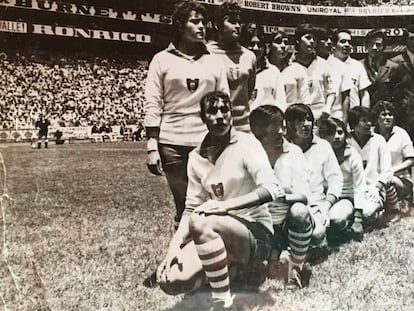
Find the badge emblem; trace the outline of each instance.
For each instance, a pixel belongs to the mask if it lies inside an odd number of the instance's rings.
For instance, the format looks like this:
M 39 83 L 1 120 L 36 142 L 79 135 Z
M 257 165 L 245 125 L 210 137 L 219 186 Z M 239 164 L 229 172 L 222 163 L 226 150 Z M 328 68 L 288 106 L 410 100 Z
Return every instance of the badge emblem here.
M 187 87 L 190 92 L 193 92 L 198 88 L 199 84 L 199 80 L 198 78 L 194 79 L 187 78 Z
M 224 195 L 224 188 L 222 183 L 221 182 L 217 184 L 211 184 L 211 187 L 214 194 L 217 198 L 222 199 Z

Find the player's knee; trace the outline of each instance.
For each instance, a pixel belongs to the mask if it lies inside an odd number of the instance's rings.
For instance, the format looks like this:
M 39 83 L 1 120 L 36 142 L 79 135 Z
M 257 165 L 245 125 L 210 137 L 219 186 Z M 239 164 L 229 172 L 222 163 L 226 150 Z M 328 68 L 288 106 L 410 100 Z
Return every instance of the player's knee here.
M 321 225 L 317 225 L 314 229 L 312 235 L 312 244 L 315 245 L 319 245 L 325 238 L 326 234 L 326 230 L 325 226 Z
M 305 224 L 310 221 L 310 212 L 308 206 L 307 206 L 302 203 L 294 203 L 290 208 L 288 216 L 290 222 L 294 223 L 295 224 Z
M 190 215 L 189 226 L 189 231 L 191 236 L 195 239 L 197 239 L 197 237 L 200 237 L 204 233 L 206 226 L 206 218 L 203 216 L 199 215 L 195 213 L 192 213 L 191 217 Z

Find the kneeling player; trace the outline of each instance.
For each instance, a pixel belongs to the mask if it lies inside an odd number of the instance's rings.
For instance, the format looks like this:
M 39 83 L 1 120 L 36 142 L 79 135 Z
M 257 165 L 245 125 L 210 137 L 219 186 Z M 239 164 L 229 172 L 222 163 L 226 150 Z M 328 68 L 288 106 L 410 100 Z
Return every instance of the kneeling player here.
M 387 188 L 387 204 L 393 205 L 397 205 L 397 199 L 400 200 L 400 206 L 403 207 L 408 204 L 407 208 L 412 204 L 413 192 L 413 183 L 410 170 L 414 163 L 414 149 L 412 140 L 406 131 L 402 128 L 395 125 L 395 107 L 393 103 L 388 101 L 381 101 L 374 107 L 375 111 L 377 123 L 375 130 L 375 132 L 383 136 L 391 153 L 392 167 L 393 175 L 391 183 Z
M 268 208 L 264 203 L 274 200 L 285 195 L 272 171 L 265 152 L 259 142 L 252 136 L 232 129 L 231 106 L 229 96 L 221 92 L 209 92 L 201 100 L 201 116 L 208 129 L 208 133 L 200 145 L 190 153 L 188 168 L 189 181 L 187 191 L 186 207 L 178 229 L 171 241 L 167 254 L 158 271 L 161 287 L 167 292 L 173 292 L 176 286 L 181 287 L 184 282 L 182 275 L 193 284 L 194 277 L 205 274 L 212 290 L 213 310 L 230 309 L 234 301 L 230 291 L 229 267 L 237 265 L 246 265 L 256 259 L 267 260 L 270 256 L 273 230 L 272 221 Z M 192 255 L 193 265 L 171 269 L 182 255 L 183 250 Z M 195 243 L 187 247 L 181 248 L 182 243 L 190 239 Z
M 344 122 L 335 118 L 322 119 L 319 128 L 319 133 L 320 137 L 325 139 L 331 144 L 341 169 L 343 176 L 343 187 L 341 195 L 338 201 L 331 207 L 329 216 L 330 218 L 330 227 L 336 234 L 347 229 L 352 224 L 351 229 L 356 240 L 361 240 L 363 236 L 363 226 L 360 218 L 354 219 L 354 206 L 360 206 L 365 204 L 365 199 L 366 183 L 363 165 L 361 157 L 355 149 L 348 144 L 346 140 L 347 136 L 347 129 Z
M 369 109 L 360 105 L 351 109 L 349 113 L 349 124 L 352 131 L 349 140 L 349 144 L 355 148 L 362 158 L 367 184 L 367 196 L 368 202 L 363 206 L 355 206 L 356 210 L 355 217 L 363 217 L 365 222 L 370 222 L 376 219 L 380 211 L 384 209 L 384 205 L 386 198 L 386 185 L 390 184 L 392 176 L 391 159 L 391 155 L 384 138 L 380 134 L 372 133 L 373 115 Z
M 285 130 L 285 125 L 284 114 L 278 107 L 269 105 L 263 105 L 252 111 L 250 115 L 250 124 L 252 132 L 261 143 L 267 154 L 275 175 L 281 183 L 286 195 L 286 201 L 277 200 L 269 203 L 269 210 L 272 216 L 274 231 L 274 246 L 280 250 L 288 249 L 288 251 L 283 253 L 282 259 L 286 259 L 288 264 L 287 285 L 288 288 L 303 287 L 301 273 L 306 257 L 308 248 L 310 243 L 314 224 L 307 203 L 307 198 L 310 194 L 308 165 L 301 149 L 297 146 L 289 142 L 284 138 Z
M 285 113 L 287 125 L 287 139 L 301 148 L 308 162 L 310 173 L 310 182 L 311 194 L 309 199 L 309 203 L 312 216 L 315 222 L 315 226 L 312 236 L 312 245 L 319 248 L 326 246 L 326 230 L 329 225 L 329 213 L 331 208 L 337 201 L 342 191 L 343 179 L 342 173 L 332 148 L 328 142 L 313 134 L 315 120 L 311 108 L 303 104 L 293 104 L 287 108 Z

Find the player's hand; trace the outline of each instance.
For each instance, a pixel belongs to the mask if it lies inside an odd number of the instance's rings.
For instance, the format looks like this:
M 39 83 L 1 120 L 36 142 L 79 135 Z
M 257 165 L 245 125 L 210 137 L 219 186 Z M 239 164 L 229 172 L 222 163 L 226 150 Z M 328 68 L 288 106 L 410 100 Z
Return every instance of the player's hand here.
M 178 254 L 180 246 L 170 245 L 169 249 L 166 256 L 165 257 L 158 267 L 156 273 L 156 281 L 158 284 L 161 283 L 167 283 L 168 279 L 168 275 L 170 274 L 171 267 L 173 263 L 177 258 L 176 254 Z
M 163 175 L 163 171 L 162 168 L 160 155 L 158 151 L 159 150 L 148 151 L 147 162 L 147 166 L 150 172 L 155 175 Z
M 331 205 L 332 204 L 328 201 L 323 201 L 318 207 L 319 210 L 321 214 L 322 223 L 325 227 L 329 227 L 330 225 L 330 221 L 329 212 Z
M 194 211 L 195 213 L 202 214 L 223 214 L 227 213 L 227 208 L 226 210 L 225 206 L 222 201 L 213 200 L 209 200 L 197 207 Z

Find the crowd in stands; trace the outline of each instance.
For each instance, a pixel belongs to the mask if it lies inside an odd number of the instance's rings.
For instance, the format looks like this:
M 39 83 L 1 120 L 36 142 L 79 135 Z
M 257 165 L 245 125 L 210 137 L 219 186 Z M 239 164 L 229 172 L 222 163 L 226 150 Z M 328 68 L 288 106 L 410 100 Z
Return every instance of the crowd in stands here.
M 143 113 L 142 109 L 144 98 L 144 82 L 146 78 L 147 67 L 145 61 L 133 60 L 124 60 L 95 57 L 85 57 L 81 58 L 72 56 L 50 55 L 46 58 L 37 55 L 11 54 L 2 53 L 0 64 L 0 111 L 1 129 L 32 128 L 40 113 L 45 114 L 53 126 L 89 126 L 95 123 L 112 125 L 129 124 L 136 124 L 142 117 Z

